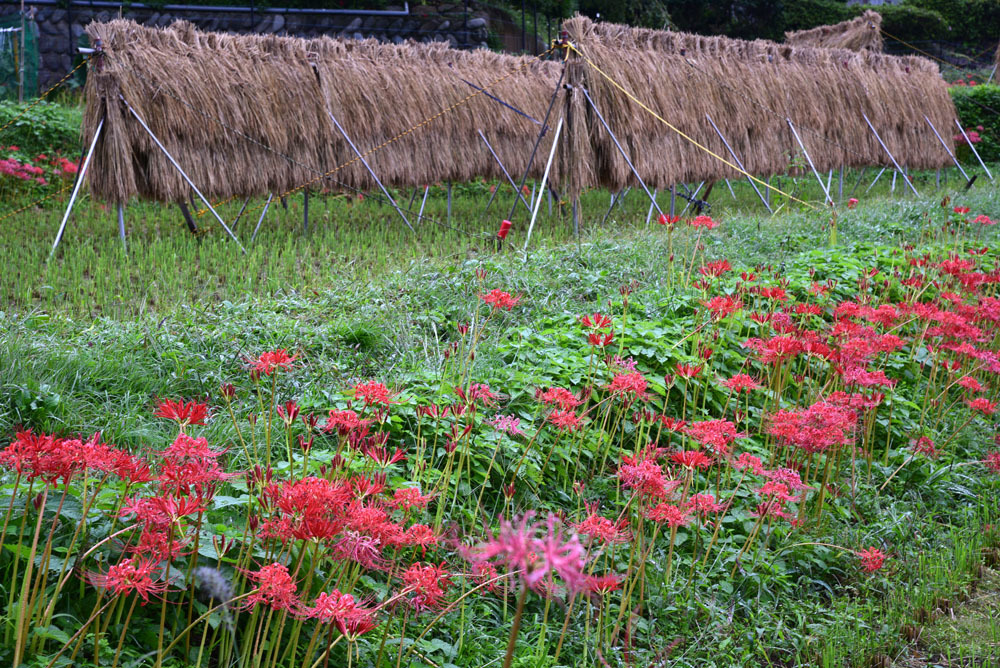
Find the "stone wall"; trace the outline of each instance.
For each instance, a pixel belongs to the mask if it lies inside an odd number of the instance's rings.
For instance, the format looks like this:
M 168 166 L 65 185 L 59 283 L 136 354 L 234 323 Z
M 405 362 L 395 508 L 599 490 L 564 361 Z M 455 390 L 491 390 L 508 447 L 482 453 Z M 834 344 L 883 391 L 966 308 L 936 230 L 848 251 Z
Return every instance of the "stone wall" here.
M 444 41 L 456 49 L 486 48 L 491 25 L 497 19 L 473 3 L 409 5 L 407 14 L 402 6 L 390 6 L 384 10 L 393 14 L 373 15 L 271 10 L 265 11 L 208 11 L 195 7 L 166 11 L 134 4 L 123 8 L 96 7 L 86 2 L 63 2 L 61 7 L 52 0 L 41 3 L 26 3 L 34 17 L 40 47 L 39 84 L 42 90 L 59 80 L 78 62 L 77 47 L 85 44 L 84 27 L 92 21 L 104 21 L 121 16 L 149 26 L 165 26 L 182 17 L 207 31 L 284 34 L 307 37 L 325 35 L 358 39 L 373 37 L 384 41 L 397 43 L 409 39 L 425 42 Z M 19 12 L 19 3 L 0 0 L 0 16 Z

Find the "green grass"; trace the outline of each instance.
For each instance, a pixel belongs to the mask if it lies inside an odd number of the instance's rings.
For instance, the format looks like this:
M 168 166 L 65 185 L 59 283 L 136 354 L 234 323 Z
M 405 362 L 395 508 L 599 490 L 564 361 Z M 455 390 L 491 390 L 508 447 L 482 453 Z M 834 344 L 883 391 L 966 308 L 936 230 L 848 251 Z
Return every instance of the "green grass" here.
M 767 217 L 746 183 L 734 183 L 735 199 L 720 182 L 713 193 L 713 215 L 723 227 L 699 239 L 685 227 L 669 238 L 664 227 L 644 224 L 648 203 L 635 190 L 605 223 L 608 193 L 585 194 L 582 238 L 574 239 L 566 216 L 542 216 L 527 256 L 521 253 L 525 224 L 523 209 L 506 247 L 498 252 L 491 239 L 511 204 L 508 190 L 503 207 L 481 215 L 488 196 L 485 186 L 456 186 L 451 223 L 462 233 L 426 222 L 410 235 L 387 206 L 332 197 L 311 199 L 311 231 L 301 230 L 301 200 L 273 211 L 247 258 L 203 216 L 198 224 L 212 231 L 195 239 L 186 230 L 176 208 L 130 205 L 128 251 L 120 249 L 114 213 L 86 200 L 69 225 L 64 244 L 51 263 L 44 263 L 62 212 L 53 206 L 0 228 L 0 248 L 7 271 L 0 278 L 0 433 L 6 437 L 21 425 L 61 434 L 102 432 L 105 440 L 139 449 L 159 447 L 173 436 L 171 423 L 150 417 L 155 397 L 218 397 L 219 384 L 243 379 L 243 360 L 264 350 L 286 348 L 301 355 L 295 373 L 282 376 L 278 392 L 319 413 L 345 402 L 344 388 L 357 379 L 379 378 L 421 403 L 449 393 L 441 359 L 482 288 L 474 272 L 486 270 L 485 285 L 524 294 L 524 306 L 492 325 L 479 345 L 473 377 L 507 393 L 504 410 L 526 411 L 534 387 L 561 382 L 578 384 L 577 315 L 621 310 L 620 286 L 633 287 L 629 326 L 618 333 L 626 352 L 662 375 L 677 361 L 693 360 L 693 346 L 675 349 L 694 321 L 700 294 L 679 285 L 668 256 L 687 264 L 696 241 L 705 244 L 704 260 L 729 259 L 737 270 L 785 277 L 801 290 L 814 279 L 836 278 L 845 296 L 869 266 L 897 266 L 900 246 L 936 237 L 926 214 L 939 210 L 942 199 L 1000 219 L 1000 191 L 983 178 L 965 193 L 952 173 L 948 189 L 933 190 L 934 174 L 920 174 L 915 181 L 924 198 L 886 197 L 887 177 L 852 211 L 839 208 L 834 240 L 827 213 L 791 208 Z M 957 600 L 979 581 L 979 565 L 999 543 L 986 526 L 998 522 L 995 477 L 941 468 L 904 470 L 888 494 L 878 495 L 873 482 L 860 481 L 857 502 L 837 502 L 827 522 L 808 535 L 783 534 L 772 559 L 757 563 L 727 591 L 710 579 L 656 602 L 656 621 L 635 631 L 653 651 L 638 658 L 671 666 L 801 665 L 856 666 L 900 664 L 915 647 L 946 656 L 983 657 L 993 641 L 964 642 L 963 632 L 990 632 L 995 621 L 972 610 L 954 628 L 927 624 L 925 646 L 909 640 L 903 631 L 943 597 Z M 438 631 L 454 665 L 484 665 L 502 655 L 510 620 L 498 603 L 475 603 Z M 865 579 L 832 550 L 797 548 L 796 543 L 813 540 L 844 545 L 892 545 L 887 574 Z M 516 666 L 550 666 L 537 605 L 526 619 Z M 970 458 L 992 438 L 991 425 L 976 422 L 952 446 Z M 220 448 L 235 441 L 231 423 L 220 417 L 197 431 Z M 899 439 L 892 456 L 900 456 L 914 421 L 899 403 L 890 429 Z M 572 504 L 556 489 L 523 493 L 540 508 L 562 508 Z M 820 198 L 815 182 L 805 178 L 782 183 L 810 201 Z M 426 210 L 440 220 L 446 218 L 444 192 L 437 189 Z M 729 350 L 714 363 L 735 369 L 740 363 Z M 975 245 L 995 244 L 997 232 L 990 227 Z M 539 462 L 531 462 L 529 481 L 544 480 Z M 222 210 L 231 221 L 240 205 L 228 203 Z M 237 229 L 245 240 L 253 227 L 247 219 Z M 858 177 L 848 173 L 845 197 Z
M 241 301 L 251 296 L 320 292 L 340 280 L 361 284 L 412 265 L 456 266 L 466 261 L 492 257 L 497 249 L 494 238 L 501 219 L 508 217 L 514 196 L 509 186 L 503 189 L 488 212 L 484 211 L 490 195 L 484 184 L 455 186 L 449 225 L 444 187 L 433 187 L 424 212 L 431 219 L 416 223 L 423 193 L 399 192 L 395 195 L 417 228 L 412 234 L 380 197 L 312 196 L 309 233 L 303 230 L 301 195 L 291 197 L 287 211 L 274 201 L 253 246 L 248 242 L 264 201 L 252 201 L 236 230 L 250 252 L 244 257 L 209 213 L 197 218 L 203 236 L 189 234 L 177 207 L 134 203 L 127 208 L 128 253 L 118 240 L 116 211 L 85 198 L 75 207 L 56 257 L 46 262 L 63 213 L 59 200 L 5 219 L 0 224 L 0 261 L 8 269 L 0 275 L 0 302 L 18 310 L 37 309 L 86 317 L 106 316 L 125 318 L 146 312 L 166 313 L 181 305 Z M 799 205 L 782 204 L 778 195 L 771 198 L 779 214 L 770 218 L 746 181 L 731 183 L 735 197 L 721 181 L 711 194 L 712 214 L 727 220 L 736 213 L 743 234 L 750 237 L 759 224 L 763 232 L 750 243 L 761 250 L 776 243 L 778 252 L 788 252 L 800 247 L 795 240 L 808 216 Z M 586 192 L 582 200 L 582 241 L 644 236 L 650 201 L 640 189 L 633 189 L 605 220 L 610 196 L 605 192 Z M 530 244 L 534 249 L 573 241 L 568 208 L 555 203 L 551 217 L 544 199 Z M 814 178 L 803 177 L 772 180 L 788 193 L 819 205 L 824 197 Z M 888 170 L 869 194 L 864 193 L 876 172 L 868 169 L 855 195 L 864 202 L 887 195 L 893 182 Z M 529 215 L 519 205 L 505 252 L 523 247 Z M 915 186 L 926 197 L 940 197 L 933 172 L 914 175 Z M 956 200 L 977 201 L 988 186 L 984 176 L 968 195 L 956 195 Z M 226 221 L 233 222 L 243 203 L 231 201 L 218 209 Z M 847 171 L 844 187 L 845 200 L 859 181 L 859 172 Z M 954 169 L 946 171 L 946 187 L 956 189 L 961 178 Z M 898 179 L 895 191 L 901 206 L 912 199 Z M 667 211 L 670 196 L 659 193 L 660 206 Z M 18 206 L 4 206 L 0 212 L 15 210 Z M 678 198 L 678 214 L 686 202 Z M 831 188 L 837 192 L 836 173 Z M 842 211 L 845 222 L 852 215 Z

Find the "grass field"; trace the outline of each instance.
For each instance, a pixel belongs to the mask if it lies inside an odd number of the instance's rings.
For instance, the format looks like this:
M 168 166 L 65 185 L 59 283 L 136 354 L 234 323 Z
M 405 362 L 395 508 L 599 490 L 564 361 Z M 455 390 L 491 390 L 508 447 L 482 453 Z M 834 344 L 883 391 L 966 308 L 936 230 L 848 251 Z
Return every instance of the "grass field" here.
M 920 198 L 891 189 L 888 171 L 870 193 L 868 169 L 854 209 L 808 210 L 771 200 L 780 213 L 769 217 L 747 183 L 717 184 L 711 198 L 716 229 L 645 224 L 649 200 L 635 190 L 607 217 L 609 193 L 585 194 L 580 237 L 574 237 L 567 211 L 543 203 L 528 255 L 522 252 L 527 217 L 522 207 L 504 247 L 492 239 L 513 202 L 509 187 L 486 215 L 487 184 L 455 186 L 449 224 L 445 189 L 435 186 L 414 234 L 376 197 L 312 197 L 308 232 L 302 228 L 302 197 L 273 207 L 247 257 L 204 215 L 191 236 L 176 207 L 129 205 L 127 252 L 117 237 L 116 213 L 84 199 L 52 261 L 45 262 L 63 211 L 55 203 L 0 225 L 0 252 L 9 270 L 0 275 L 0 432 L 13 446 L 1 452 L 0 659 L 23 665 L 459 666 L 987 666 L 1000 664 L 995 610 L 1000 549 L 996 430 L 996 226 L 971 222 L 977 215 L 1000 220 L 1000 191 L 983 176 L 966 192 L 953 171 L 938 190 L 933 172 L 913 176 Z M 814 179 L 781 179 L 781 188 L 812 202 L 823 200 Z M 60 438 L 47 445 L 23 435 L 23 429 Z M 415 215 L 422 197 L 397 196 Z M 165 400 L 194 402 L 187 417 Z M 246 243 L 256 219 L 236 228 Z M 205 599 L 214 577 L 225 592 Z M 860 175 L 847 172 L 845 200 Z M 242 203 L 219 209 L 230 222 Z

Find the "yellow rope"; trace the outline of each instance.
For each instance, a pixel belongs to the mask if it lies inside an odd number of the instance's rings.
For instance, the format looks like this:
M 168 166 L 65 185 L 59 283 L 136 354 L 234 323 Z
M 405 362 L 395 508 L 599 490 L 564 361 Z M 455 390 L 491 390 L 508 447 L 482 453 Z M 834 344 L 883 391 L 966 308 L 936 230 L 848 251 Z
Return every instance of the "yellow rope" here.
M 921 49 L 887 32 L 879 26 L 879 29 L 884 35 L 925 56 L 949 67 L 959 70 L 971 71 L 970 68 L 961 67 L 948 62 Z
M 20 208 L 7 213 L 0 217 L 0 222 L 25 211 L 71 189 L 75 185 L 71 182 L 58 191 L 52 192 L 35 201 L 28 204 Z
M 488 89 L 518 73 L 536 60 L 540 60 L 552 52 L 557 47 L 553 46 L 545 52 L 526 62 L 510 72 L 466 96 L 457 102 L 377 146 L 307 182 L 281 193 L 278 198 L 286 197 L 330 176 L 335 173 L 363 159 L 394 142 L 412 133 L 479 95 L 483 93 Z M 264 208 L 265 204 L 252 209 L 249 213 L 254 213 Z
M 40 96 L 16 115 L 8 122 L 0 128 L 0 134 L 13 124 L 35 106 L 47 97 L 53 91 L 61 85 L 67 80 L 79 69 L 88 62 L 91 56 L 89 54 L 86 58 Z
M 746 171 L 701 144 L 667 121 L 637 98 L 585 56 L 574 44 L 568 46 L 575 52 L 591 67 L 595 70 L 610 83 L 617 88 L 635 103 L 680 136 L 698 148 L 760 185 L 814 210 L 819 210 L 816 206 L 795 197 L 755 177 Z

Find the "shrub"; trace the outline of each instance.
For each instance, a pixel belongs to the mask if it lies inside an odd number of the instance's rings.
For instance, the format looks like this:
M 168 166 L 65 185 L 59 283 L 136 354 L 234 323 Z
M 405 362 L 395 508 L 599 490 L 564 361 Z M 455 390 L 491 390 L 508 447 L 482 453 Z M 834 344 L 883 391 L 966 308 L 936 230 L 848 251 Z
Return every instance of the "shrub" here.
M 29 108 L 22 116 L 18 117 L 25 109 L 26 105 L 20 105 L 14 102 L 0 102 L 0 127 L 4 127 L 17 116 L 15 121 L 0 134 L 0 144 L 18 146 L 24 153 L 34 155 L 40 153 L 75 153 L 79 150 L 82 119 L 82 112 L 80 108 L 61 105 L 42 101 Z
M 976 149 L 984 160 L 991 161 L 1000 160 L 1000 115 L 996 112 L 1000 111 L 1000 85 L 978 85 L 976 86 L 951 86 L 950 91 L 963 128 L 976 130 L 980 137 L 980 142 L 976 143 Z M 974 159 L 970 152 L 967 158 Z M 960 154 L 968 151 L 960 151 Z M 982 130 L 977 129 L 982 126 Z

